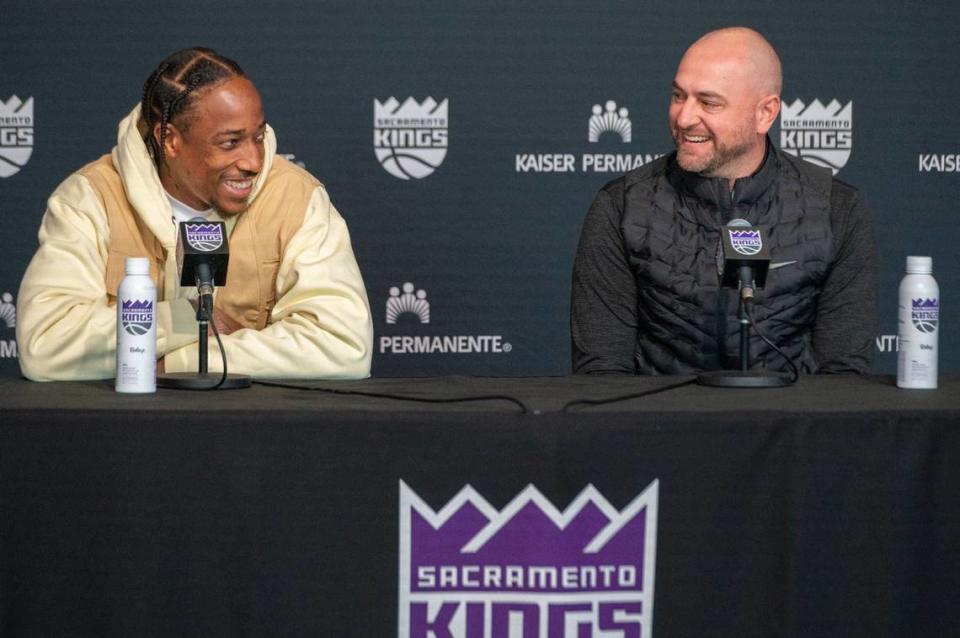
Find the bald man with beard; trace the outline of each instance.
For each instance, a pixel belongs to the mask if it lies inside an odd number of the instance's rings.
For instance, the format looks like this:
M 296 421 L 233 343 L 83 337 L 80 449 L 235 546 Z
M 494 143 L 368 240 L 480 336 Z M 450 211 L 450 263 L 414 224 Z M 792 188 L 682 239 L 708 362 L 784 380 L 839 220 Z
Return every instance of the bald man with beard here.
M 772 262 L 764 290 L 758 291 L 753 313 L 759 329 L 806 373 L 869 372 L 876 327 L 876 258 L 869 216 L 858 191 L 823 169 L 777 150 L 767 135 L 781 108 L 782 67 L 774 49 L 762 35 L 751 29 L 739 27 L 711 31 L 692 44 L 681 60 L 673 80 L 669 110 L 669 129 L 677 150 L 604 186 L 594 201 L 584 222 L 574 267 L 571 301 L 572 367 L 577 374 L 690 374 L 702 371 L 739 368 L 738 293 L 721 287 L 717 271 L 717 251 L 721 229 L 735 217 L 763 227 Z M 788 369 L 786 361 L 754 333 L 750 345 L 753 367 L 777 371 Z

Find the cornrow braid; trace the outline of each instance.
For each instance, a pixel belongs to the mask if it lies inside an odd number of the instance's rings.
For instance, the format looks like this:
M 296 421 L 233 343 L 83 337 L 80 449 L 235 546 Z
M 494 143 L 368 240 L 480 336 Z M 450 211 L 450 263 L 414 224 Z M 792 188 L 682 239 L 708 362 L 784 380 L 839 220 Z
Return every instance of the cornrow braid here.
M 214 85 L 235 77 L 245 77 L 245 73 L 236 62 L 217 53 L 210 48 L 194 47 L 173 53 L 154 70 L 145 82 L 141 102 L 141 118 L 145 143 L 159 170 L 164 160 L 164 148 L 168 124 L 191 111 L 197 89 Z M 160 128 L 159 141 L 153 133 L 158 123 Z M 189 119 L 181 125 L 188 126 Z
M 161 121 L 159 147 L 161 160 L 163 157 L 163 151 L 167 133 L 167 123 L 169 123 L 172 117 L 171 113 L 178 112 L 177 107 L 201 84 L 202 80 L 198 75 L 192 75 L 190 80 L 186 87 L 169 102 L 165 105 Z

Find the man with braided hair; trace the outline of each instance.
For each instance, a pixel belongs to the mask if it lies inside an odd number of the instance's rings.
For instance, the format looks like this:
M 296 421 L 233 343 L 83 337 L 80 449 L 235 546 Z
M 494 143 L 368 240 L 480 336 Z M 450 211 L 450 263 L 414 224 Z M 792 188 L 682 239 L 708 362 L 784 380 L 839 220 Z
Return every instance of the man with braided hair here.
M 50 197 L 39 235 L 40 245 L 25 274 L 19 291 L 17 333 L 21 370 L 33 380 L 107 379 L 115 375 L 116 293 L 128 256 L 148 256 L 159 295 L 156 314 L 158 366 L 168 372 L 196 371 L 198 357 L 195 290 L 180 288 L 176 256 L 177 223 L 199 217 L 225 223 L 232 248 L 226 284 L 217 290 L 213 320 L 223 338 L 230 371 L 260 377 L 304 377 L 355 378 L 368 376 L 372 351 L 372 325 L 367 297 L 344 221 L 333 206 L 323 185 L 302 169 L 276 155 L 276 138 L 265 120 L 259 93 L 237 64 L 209 49 L 194 48 L 176 52 L 160 64 L 145 83 L 141 102 L 119 125 L 118 141 L 112 152 L 68 177 Z M 221 363 L 213 342 L 208 359 L 213 373 Z

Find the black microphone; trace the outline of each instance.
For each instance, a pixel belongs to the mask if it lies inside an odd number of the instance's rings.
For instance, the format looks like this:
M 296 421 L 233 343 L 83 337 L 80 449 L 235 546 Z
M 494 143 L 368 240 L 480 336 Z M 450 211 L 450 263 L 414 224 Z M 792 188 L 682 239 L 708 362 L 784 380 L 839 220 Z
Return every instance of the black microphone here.
M 203 217 L 179 223 L 177 250 L 177 260 L 181 286 L 196 285 L 200 296 L 200 302 L 207 311 L 212 314 L 214 287 L 225 285 L 226 281 L 229 252 L 225 223 L 215 221 L 207 221 Z
M 769 250 L 761 227 L 751 225 L 748 221 L 738 218 L 730 221 L 721 231 L 720 247 L 718 251 L 718 273 L 721 285 L 732 288 L 739 288 L 741 299 L 745 302 L 753 302 L 755 290 L 764 288 L 770 261 Z

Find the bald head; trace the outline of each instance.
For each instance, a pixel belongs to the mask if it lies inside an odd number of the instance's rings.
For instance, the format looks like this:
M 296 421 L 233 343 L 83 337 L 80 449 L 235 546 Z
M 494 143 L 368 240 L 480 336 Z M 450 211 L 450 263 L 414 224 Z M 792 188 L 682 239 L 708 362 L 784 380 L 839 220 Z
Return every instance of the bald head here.
M 757 31 L 744 27 L 732 27 L 712 31 L 699 38 L 686 52 L 684 59 L 725 64 L 740 68 L 740 74 L 747 84 L 760 94 L 766 95 L 771 94 L 779 96 L 782 88 L 782 74 L 780 60 L 772 45 Z

